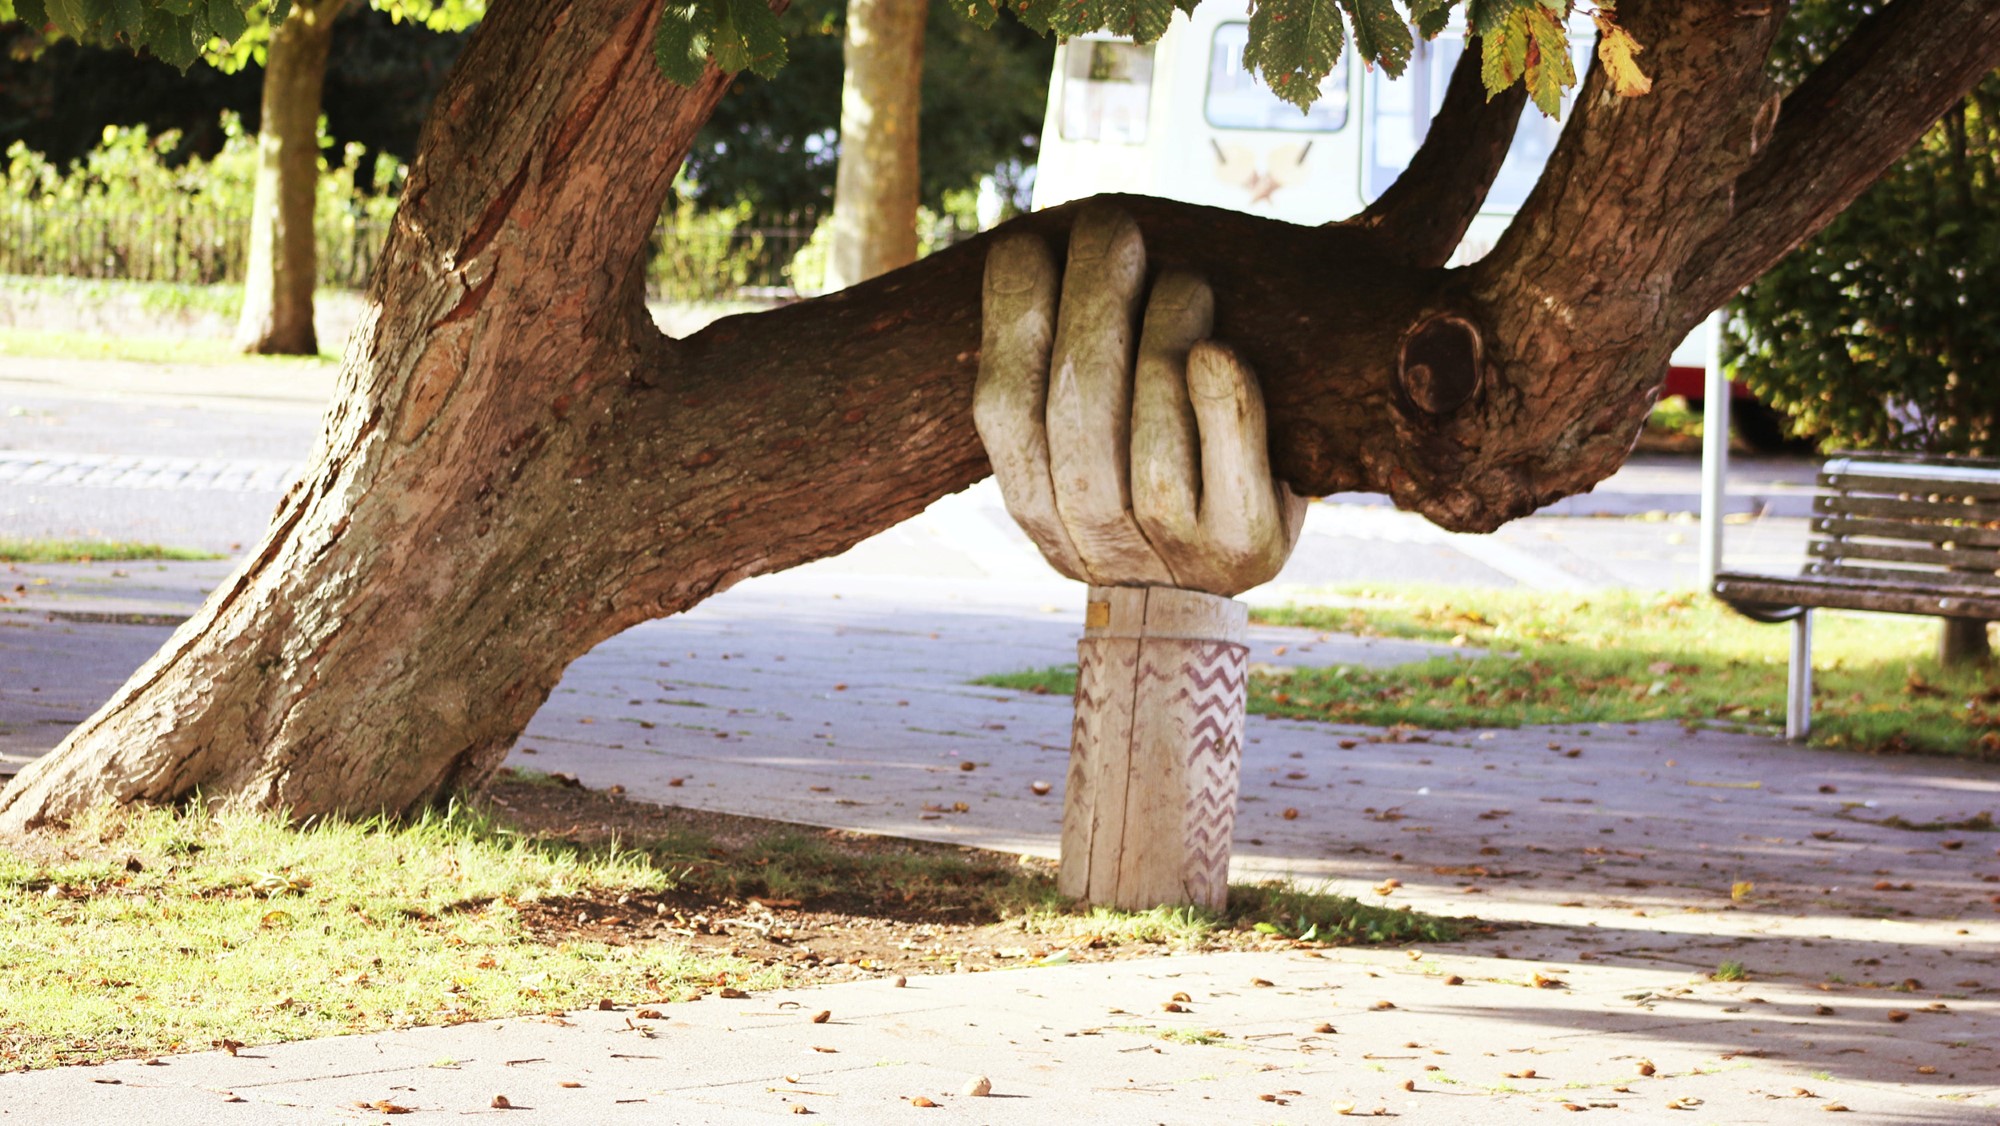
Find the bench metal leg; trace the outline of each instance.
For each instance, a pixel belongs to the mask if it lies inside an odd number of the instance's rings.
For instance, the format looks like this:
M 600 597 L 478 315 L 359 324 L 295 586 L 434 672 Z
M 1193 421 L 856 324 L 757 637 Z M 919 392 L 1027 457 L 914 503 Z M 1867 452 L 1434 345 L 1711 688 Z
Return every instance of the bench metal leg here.
M 1793 622 L 1788 679 L 1785 736 L 1790 741 L 1804 741 L 1809 734 L 1811 725 L 1812 683 L 1812 611 L 1806 608 Z

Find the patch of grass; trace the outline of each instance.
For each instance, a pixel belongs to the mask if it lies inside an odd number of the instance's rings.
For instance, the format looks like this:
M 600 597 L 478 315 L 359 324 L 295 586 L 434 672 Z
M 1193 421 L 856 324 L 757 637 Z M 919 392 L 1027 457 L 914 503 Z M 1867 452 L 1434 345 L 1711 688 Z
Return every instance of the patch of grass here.
M 1339 589 L 1321 603 L 1253 610 L 1256 621 L 1362 635 L 1407 638 L 1488 650 L 1383 668 L 1253 669 L 1249 706 L 1253 713 L 1371 725 L 1452 728 L 1674 720 L 1715 725 L 1771 725 L 1782 721 L 1788 630 L 1752 622 L 1699 592 L 1563 592 L 1406 586 Z M 1887 752 L 1928 752 L 2000 758 L 2000 688 L 1982 668 L 1943 669 L 1934 658 L 1938 623 L 1928 618 L 1820 611 L 1815 628 L 1815 744 Z M 1075 669 L 1071 666 L 985 678 L 978 683 L 1046 693 L 1073 693 Z
M 225 558 L 221 554 L 194 549 L 139 542 L 25 539 L 0 536 L 0 562 L 19 563 L 71 563 L 145 561 L 193 561 Z
M 224 364 L 264 364 L 276 369 L 337 363 L 341 357 L 335 353 L 323 351 L 314 356 L 262 356 L 246 355 L 226 340 L 113 336 L 16 328 L 0 328 L 0 355 L 85 360 L 113 360 L 157 364 L 219 365 Z
M 602 997 L 653 999 L 672 983 L 713 982 L 720 973 L 753 987 L 776 982 L 777 972 L 722 955 L 691 955 L 679 946 L 534 941 L 517 918 L 522 903 L 591 886 L 657 888 L 668 876 L 638 855 L 551 848 L 521 839 L 462 809 L 405 826 L 327 821 L 296 831 L 260 815 L 154 811 L 98 814 L 81 822 L 58 844 L 42 839 L 43 857 L 0 851 L 0 1067 L 36 1067 L 207 1047 L 224 1039 L 258 1043 L 588 1006 Z
M 162 315 L 209 315 L 234 320 L 243 303 L 243 287 L 239 284 L 200 285 L 183 283 L 16 275 L 0 278 L 0 296 L 50 299 L 80 305 L 95 305 L 135 298 L 145 312 Z
M 1291 881 L 1267 881 L 1252 885 L 1230 885 L 1229 915 L 1241 925 L 1290 938 L 1336 943 L 1397 944 L 1451 942 L 1463 937 L 1461 920 L 1425 914 L 1407 907 L 1395 908 L 1368 905 L 1352 898 L 1303 887 Z
M 1156 908 L 1148 911 L 1124 912 L 1100 908 L 1081 914 L 1063 911 L 1053 905 L 1030 913 L 1020 920 L 1024 929 L 1037 934 L 1098 938 L 1108 942 L 1144 942 L 1180 946 L 1196 945 L 1220 930 L 1250 930 L 1280 938 L 1337 945 L 1455 942 L 1463 935 L 1463 921 L 1408 909 L 1370 906 L 1352 898 L 1303 887 L 1291 881 L 1272 880 L 1253 884 L 1231 884 L 1226 911 L 1218 913 L 1194 907 Z
M 692 929 L 711 912 L 744 917 L 748 898 L 859 933 L 883 944 L 916 934 L 942 953 L 992 947 L 1002 931 L 1066 933 L 1096 948 L 1156 943 L 1181 948 L 1262 946 L 1260 933 L 1333 942 L 1444 940 L 1458 924 L 1274 884 L 1232 888 L 1230 911 L 1075 912 L 1056 894 L 1053 864 L 982 851 L 732 819 L 677 826 L 641 804 L 596 796 L 559 777 L 509 773 L 502 782 L 512 803 L 438 813 L 413 823 L 319 821 L 296 829 L 269 815 L 191 810 L 100 811 L 0 851 L 0 1068 L 47 1066 L 210 1047 L 223 1041 L 261 1043 L 591 1006 L 599 1000 L 656 1001 L 694 984 L 773 988 L 803 969 L 737 957 L 735 932 Z M 571 792 L 624 819 L 571 820 L 591 807 L 555 800 L 540 821 L 507 823 L 535 797 Z M 648 935 L 636 917 L 671 916 Z
M 1749 974 L 1742 961 L 1726 960 L 1719 964 L 1717 968 L 1711 976 L 1716 982 L 1735 982 L 1748 980 Z

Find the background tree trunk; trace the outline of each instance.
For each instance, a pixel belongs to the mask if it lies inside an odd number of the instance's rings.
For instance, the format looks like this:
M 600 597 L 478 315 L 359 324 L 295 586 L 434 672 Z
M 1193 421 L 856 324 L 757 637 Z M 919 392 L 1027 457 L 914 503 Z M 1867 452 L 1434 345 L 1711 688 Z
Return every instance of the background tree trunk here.
M 920 193 L 919 164 L 919 113 L 925 25 L 929 10 L 927 0 L 849 0 L 844 35 L 845 64 L 828 289 L 844 288 L 914 262 L 917 252 L 916 219 Z
M 238 572 L 107 705 L 0 794 L 0 831 L 19 831 L 99 800 L 173 802 L 195 794 L 306 815 L 411 811 L 490 775 L 571 660 L 627 626 L 684 609 L 744 578 L 836 553 L 989 472 L 971 417 L 985 239 L 971 241 L 828 298 L 720 321 L 685 341 L 661 337 L 642 304 L 645 246 L 679 161 L 729 81 L 713 69 L 691 91 L 668 86 L 650 56 L 657 0 L 496 0 L 432 115 L 313 459 Z M 1228 211 L 1125 196 L 1155 265 L 1183 265 L 1207 275 L 1217 295 L 1217 329 L 1258 371 L 1271 413 L 1274 469 L 1301 494 L 1377 489 L 1455 529 L 1484 529 L 1609 475 L 1622 460 L 1675 341 L 1770 258 L 1808 235 L 2000 60 L 2000 7 L 1985 0 L 1899 0 L 1870 19 L 1812 80 L 1795 129 L 1762 94 L 1763 55 L 1783 11 L 1719 0 L 1626 0 L 1619 16 L 1648 47 L 1657 85 L 1648 98 L 1612 98 L 1594 70 L 1542 185 L 1495 252 L 1465 271 L 1428 268 L 1397 232 L 1434 251 L 1437 225 L 1379 213 L 1377 222 L 1308 229 Z M 1796 153 L 1814 151 L 1812 190 L 1767 191 Z M 1007 225 L 1063 243 L 1071 212 L 1053 209 Z
M 348 0 L 297 0 L 282 24 L 272 29 L 262 87 L 257 169 L 244 300 L 235 338 L 239 347 L 249 353 L 310 355 L 317 352 L 313 302 L 316 268 L 314 213 L 319 171 L 318 125 L 327 60 L 335 20 Z

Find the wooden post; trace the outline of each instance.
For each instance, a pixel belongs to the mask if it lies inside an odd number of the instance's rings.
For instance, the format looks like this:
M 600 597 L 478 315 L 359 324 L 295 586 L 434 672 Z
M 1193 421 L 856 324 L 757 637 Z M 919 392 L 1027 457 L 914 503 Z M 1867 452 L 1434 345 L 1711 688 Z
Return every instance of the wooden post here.
M 1947 666 L 1991 663 L 1992 653 L 1988 639 L 1987 622 L 1982 620 L 1946 617 L 1942 621 L 1939 651 L 1940 663 Z
M 1170 587 L 1092 587 L 1089 592 L 1084 639 L 1079 642 L 1078 683 L 1062 834 L 1059 891 L 1087 903 L 1133 909 L 1188 903 L 1219 910 L 1226 905 L 1228 865 L 1238 789 L 1247 686 L 1246 606 L 1229 598 Z

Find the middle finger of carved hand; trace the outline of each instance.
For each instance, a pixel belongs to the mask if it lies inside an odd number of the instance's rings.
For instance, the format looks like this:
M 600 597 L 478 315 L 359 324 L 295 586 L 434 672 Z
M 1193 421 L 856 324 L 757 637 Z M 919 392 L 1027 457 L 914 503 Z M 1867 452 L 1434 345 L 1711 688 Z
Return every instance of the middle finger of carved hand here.
M 1140 231 L 1131 217 L 1112 209 L 1089 209 L 1080 214 L 1071 231 L 1069 261 L 1064 275 L 1047 402 L 1047 429 L 1056 506 L 1091 580 L 1106 585 L 1172 584 L 1172 574 L 1146 540 L 1130 512 L 1129 464 L 1134 316 L 1146 265 Z

